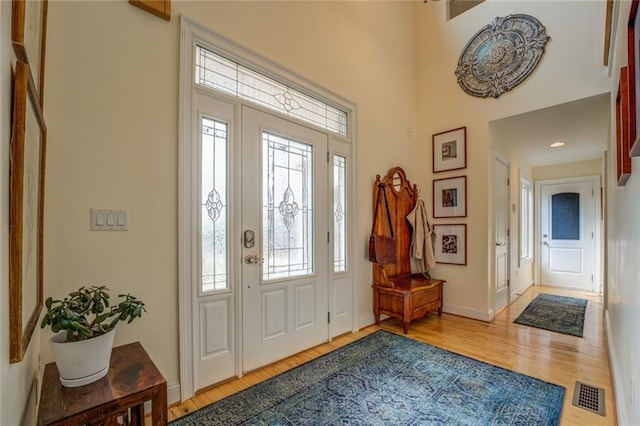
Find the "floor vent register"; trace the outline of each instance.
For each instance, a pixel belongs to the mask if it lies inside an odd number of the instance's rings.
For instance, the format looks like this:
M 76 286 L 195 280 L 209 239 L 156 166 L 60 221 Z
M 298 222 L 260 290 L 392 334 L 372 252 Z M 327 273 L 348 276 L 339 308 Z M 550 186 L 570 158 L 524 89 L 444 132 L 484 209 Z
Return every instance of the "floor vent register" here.
M 605 416 L 605 408 L 604 389 L 600 388 L 577 381 L 576 382 L 574 390 L 572 405 Z

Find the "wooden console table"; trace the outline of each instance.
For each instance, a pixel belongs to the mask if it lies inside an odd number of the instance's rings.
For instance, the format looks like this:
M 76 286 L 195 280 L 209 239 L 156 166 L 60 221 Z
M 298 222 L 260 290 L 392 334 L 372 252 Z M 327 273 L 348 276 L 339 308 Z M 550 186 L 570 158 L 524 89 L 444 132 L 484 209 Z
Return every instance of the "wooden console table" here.
M 38 425 L 106 425 L 117 424 L 116 417 L 123 416 L 132 425 L 144 425 L 144 403 L 150 400 L 152 404 L 152 422 L 154 426 L 167 425 L 167 392 L 166 381 L 140 343 L 138 342 L 113 348 L 108 375 L 86 386 L 71 388 L 63 387 L 59 380 L 59 372 L 54 362 L 46 365 L 43 379 L 41 397 L 38 414 Z

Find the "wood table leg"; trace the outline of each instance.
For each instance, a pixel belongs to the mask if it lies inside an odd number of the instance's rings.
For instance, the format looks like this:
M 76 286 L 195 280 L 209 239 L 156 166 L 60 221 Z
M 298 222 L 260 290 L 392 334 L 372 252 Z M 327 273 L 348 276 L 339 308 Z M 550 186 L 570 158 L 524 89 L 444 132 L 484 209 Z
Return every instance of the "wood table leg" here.
M 131 416 L 130 423 L 131 425 L 142 426 L 144 425 L 144 404 L 141 404 L 131 407 Z
M 166 383 L 164 383 L 155 387 L 154 386 L 152 397 L 152 424 L 155 426 L 162 426 L 167 425 L 168 421 L 167 420 L 167 392 Z

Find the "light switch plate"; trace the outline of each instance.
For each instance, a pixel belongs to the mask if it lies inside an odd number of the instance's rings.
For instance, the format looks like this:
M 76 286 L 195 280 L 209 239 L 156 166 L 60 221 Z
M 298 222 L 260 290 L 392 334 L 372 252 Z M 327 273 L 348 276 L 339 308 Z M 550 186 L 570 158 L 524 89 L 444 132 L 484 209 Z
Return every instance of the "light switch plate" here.
M 91 223 L 91 231 L 128 231 L 128 214 L 126 210 L 111 210 L 91 209 L 91 213 L 90 217 Z

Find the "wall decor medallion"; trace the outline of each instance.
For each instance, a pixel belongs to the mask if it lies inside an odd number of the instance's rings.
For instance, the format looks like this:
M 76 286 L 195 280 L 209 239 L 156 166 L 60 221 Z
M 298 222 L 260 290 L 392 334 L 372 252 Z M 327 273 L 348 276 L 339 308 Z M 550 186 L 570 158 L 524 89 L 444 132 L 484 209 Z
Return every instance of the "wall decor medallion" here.
M 465 92 L 473 96 L 485 98 L 489 96 L 497 98 L 503 93 L 513 88 L 526 79 L 537 66 L 542 56 L 546 44 L 550 37 L 546 33 L 544 26 L 535 18 L 529 15 L 521 14 L 515 14 L 504 17 L 496 17 L 492 23 L 484 27 L 471 38 L 461 53 L 455 73 L 459 84 Z

